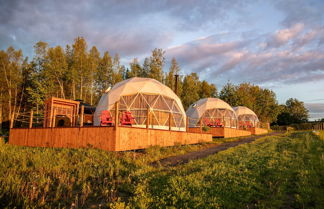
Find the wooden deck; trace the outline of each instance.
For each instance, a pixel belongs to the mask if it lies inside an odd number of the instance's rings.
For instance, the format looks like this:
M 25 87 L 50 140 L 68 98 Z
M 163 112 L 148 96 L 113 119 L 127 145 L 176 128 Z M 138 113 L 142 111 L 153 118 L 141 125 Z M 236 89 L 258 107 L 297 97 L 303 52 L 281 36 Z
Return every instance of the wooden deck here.
M 236 128 L 213 127 L 209 128 L 209 130 L 205 132 L 206 131 L 201 131 L 199 127 L 195 127 L 193 128 L 189 128 L 189 132 L 194 133 L 207 133 L 212 134 L 213 137 L 218 137 L 227 138 L 234 137 L 247 136 L 251 135 L 251 133 L 250 131 L 235 129 Z
M 193 133 L 174 131 L 125 127 L 59 127 L 55 128 L 14 128 L 10 130 L 9 140 L 9 144 L 24 146 L 39 147 L 54 147 L 83 148 L 92 147 L 110 151 L 121 151 L 141 149 L 156 145 L 161 146 L 169 146 L 189 144 L 193 144 L 212 141 L 212 137 L 211 134 L 201 133 Z

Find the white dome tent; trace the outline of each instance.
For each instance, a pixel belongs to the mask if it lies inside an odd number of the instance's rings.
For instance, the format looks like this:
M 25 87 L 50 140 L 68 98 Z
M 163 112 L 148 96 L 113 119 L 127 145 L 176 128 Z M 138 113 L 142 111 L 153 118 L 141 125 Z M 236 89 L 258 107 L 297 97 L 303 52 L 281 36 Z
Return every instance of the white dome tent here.
M 186 127 L 186 115 L 180 99 L 172 90 L 155 79 L 134 77 L 118 83 L 114 86 L 102 96 L 96 108 L 94 115 L 94 126 L 100 126 L 100 118 L 102 111 L 107 110 L 111 112 L 114 116 L 115 108 L 115 102 L 119 102 L 119 112 L 128 111 L 130 112 L 134 118 L 134 123 L 131 127 L 139 127 L 143 128 L 146 127 L 147 119 L 147 111 L 149 110 L 151 115 L 150 118 L 149 128 L 168 130 L 171 124 L 171 130 L 185 131 Z M 169 120 L 171 114 L 171 122 Z
M 205 98 L 201 99 L 190 106 L 186 112 L 187 116 L 189 119 L 189 127 L 196 127 L 200 125 L 200 120 L 202 121 L 203 125 L 208 126 L 217 126 L 235 128 L 237 127 L 237 117 L 235 112 L 229 104 L 220 99 L 216 98 Z
M 257 127 L 259 123 L 259 120 L 257 115 L 250 109 L 244 106 L 236 106 L 238 107 L 233 107 L 237 115 L 239 123 L 240 128 L 244 128 L 246 126 Z

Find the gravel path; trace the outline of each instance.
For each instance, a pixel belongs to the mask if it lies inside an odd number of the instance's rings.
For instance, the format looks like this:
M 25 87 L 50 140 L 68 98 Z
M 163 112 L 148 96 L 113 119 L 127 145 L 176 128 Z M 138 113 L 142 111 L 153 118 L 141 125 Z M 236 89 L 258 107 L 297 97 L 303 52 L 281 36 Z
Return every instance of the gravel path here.
M 265 135 L 261 135 L 242 138 L 236 141 L 226 142 L 219 145 L 215 145 L 206 149 L 188 153 L 183 155 L 174 156 L 162 159 L 151 163 L 152 166 L 157 167 L 160 165 L 166 167 L 171 167 L 187 163 L 191 160 L 194 160 L 207 157 L 207 156 L 229 149 L 229 148 L 237 146 L 241 144 L 250 143 L 261 137 L 278 135 L 284 133 L 282 132 L 272 132 L 270 133 Z

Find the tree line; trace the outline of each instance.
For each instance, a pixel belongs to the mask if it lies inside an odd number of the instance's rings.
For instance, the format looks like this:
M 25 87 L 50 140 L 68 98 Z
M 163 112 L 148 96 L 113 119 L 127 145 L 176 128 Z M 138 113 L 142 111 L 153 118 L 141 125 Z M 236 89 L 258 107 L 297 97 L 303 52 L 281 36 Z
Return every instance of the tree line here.
M 258 86 L 247 83 L 244 83 L 237 86 L 229 83 L 222 88 L 219 95 L 215 85 L 200 79 L 197 73 L 191 73 L 187 75 L 180 75 L 180 67 L 177 62 L 176 58 L 172 58 L 170 66 L 168 70 L 164 69 L 166 64 L 165 53 L 162 49 L 157 48 L 153 50 L 150 56 L 145 58 L 141 64 L 136 57 L 131 61 L 128 67 L 120 63 L 120 57 L 117 53 L 113 55 L 106 51 L 102 54 L 99 51 L 96 46 L 89 47 L 85 39 L 81 37 L 77 37 L 72 45 L 50 47 L 48 43 L 40 41 L 34 45 L 34 57 L 31 59 L 23 56 L 22 50 L 17 50 L 12 47 L 0 51 L 0 83 L 1 87 L 0 92 L 0 130 L 4 121 L 11 121 L 21 113 L 33 109 L 37 112 L 43 108 L 44 100 L 52 96 L 75 100 L 79 99 L 94 106 L 100 98 L 103 92 L 109 87 L 123 80 L 133 77 L 144 77 L 153 78 L 168 86 L 174 90 L 175 82 L 175 75 L 179 75 L 177 93 L 186 109 L 193 103 L 201 98 L 212 97 L 219 97 L 233 106 L 241 105 L 249 107 L 256 112 L 262 121 L 273 122 L 282 111 L 282 107 L 277 102 L 275 93 L 268 89 L 263 89 Z

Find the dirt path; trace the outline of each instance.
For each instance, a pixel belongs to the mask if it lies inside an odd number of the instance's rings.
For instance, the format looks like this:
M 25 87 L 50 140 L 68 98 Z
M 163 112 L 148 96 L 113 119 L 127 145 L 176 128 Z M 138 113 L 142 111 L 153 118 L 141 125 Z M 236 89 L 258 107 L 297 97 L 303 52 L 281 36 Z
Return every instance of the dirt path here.
M 178 165 L 187 163 L 191 160 L 194 160 L 207 157 L 208 156 L 216 153 L 222 151 L 229 149 L 229 148 L 237 146 L 241 144 L 250 143 L 261 137 L 277 135 L 284 133 L 282 132 L 273 132 L 266 135 L 261 135 L 248 137 L 240 139 L 236 141 L 226 142 L 219 145 L 213 145 L 212 147 L 205 149 L 193 152 L 188 153 L 183 155 L 181 155 L 165 158 L 155 162 L 151 163 L 152 166 L 157 167 L 160 165 L 163 166 L 173 167 Z

